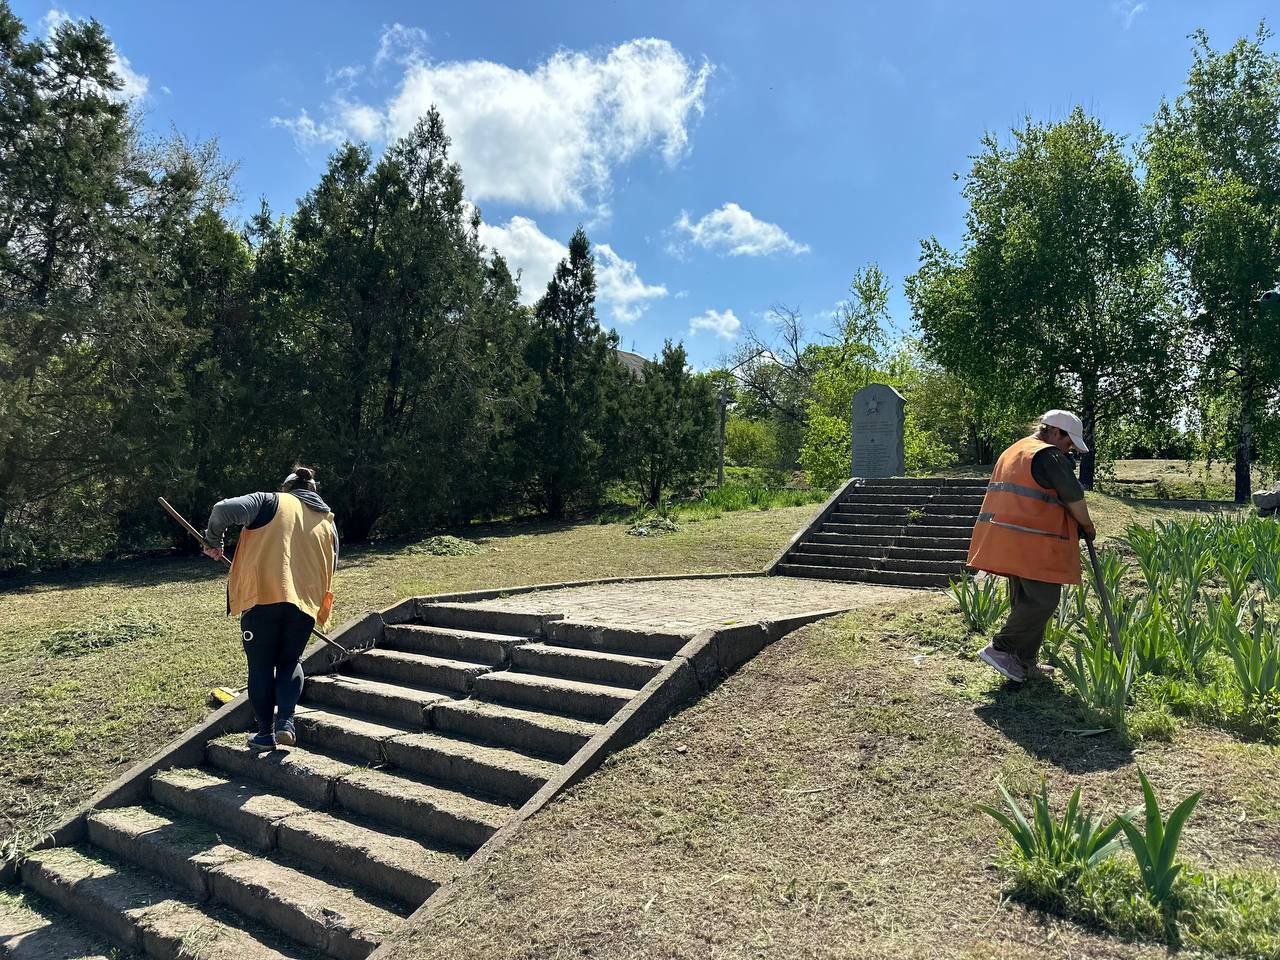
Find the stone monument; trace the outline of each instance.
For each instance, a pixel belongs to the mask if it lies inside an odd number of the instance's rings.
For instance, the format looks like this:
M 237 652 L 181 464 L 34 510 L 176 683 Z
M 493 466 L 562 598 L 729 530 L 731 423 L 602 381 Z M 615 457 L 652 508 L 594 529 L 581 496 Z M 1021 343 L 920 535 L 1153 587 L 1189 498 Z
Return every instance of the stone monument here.
M 858 478 L 877 478 L 901 476 L 905 473 L 904 445 L 905 399 L 892 387 L 882 384 L 870 384 L 853 395 L 851 415 L 852 441 L 852 463 L 851 476 Z

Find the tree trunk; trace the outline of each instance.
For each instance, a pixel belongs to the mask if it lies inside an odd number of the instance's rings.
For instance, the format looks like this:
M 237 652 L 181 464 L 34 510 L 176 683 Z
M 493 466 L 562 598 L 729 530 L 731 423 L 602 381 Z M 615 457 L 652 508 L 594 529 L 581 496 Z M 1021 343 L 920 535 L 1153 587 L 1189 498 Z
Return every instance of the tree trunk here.
M 1247 375 L 1242 379 L 1238 430 L 1235 461 L 1235 490 L 1234 499 L 1237 504 L 1246 504 L 1250 502 L 1252 493 L 1251 475 L 1252 433 L 1252 408 L 1254 400 L 1255 385 L 1252 375 Z
M 1085 445 L 1089 447 L 1089 452 L 1082 455 L 1079 476 L 1081 485 L 1085 490 L 1093 489 L 1096 469 L 1096 454 L 1097 450 L 1096 433 L 1097 408 L 1096 393 L 1096 384 L 1087 380 L 1082 393 L 1082 404 L 1081 415 Z

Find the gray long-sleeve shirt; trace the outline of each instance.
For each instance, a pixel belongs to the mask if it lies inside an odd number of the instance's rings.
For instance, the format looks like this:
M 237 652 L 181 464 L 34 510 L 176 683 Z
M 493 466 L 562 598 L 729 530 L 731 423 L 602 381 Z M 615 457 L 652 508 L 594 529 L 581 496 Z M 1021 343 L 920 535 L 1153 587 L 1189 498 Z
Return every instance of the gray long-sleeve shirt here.
M 307 508 L 324 513 L 331 513 L 330 508 L 317 492 L 307 490 L 295 490 L 285 494 L 266 492 L 257 492 L 219 501 L 212 509 L 204 534 L 206 541 L 212 545 L 221 548 L 224 543 L 225 532 L 229 527 L 237 525 L 252 529 L 263 527 L 273 519 L 278 505 L 278 497 L 282 495 L 296 496 Z M 339 548 L 338 537 L 335 529 L 334 536 L 334 564 L 336 569 Z

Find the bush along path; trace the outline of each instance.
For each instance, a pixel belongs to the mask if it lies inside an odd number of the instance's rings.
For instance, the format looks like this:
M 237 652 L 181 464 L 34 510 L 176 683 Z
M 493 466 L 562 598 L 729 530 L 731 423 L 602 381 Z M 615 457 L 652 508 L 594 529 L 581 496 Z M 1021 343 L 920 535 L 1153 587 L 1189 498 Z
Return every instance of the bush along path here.
M 492 835 L 667 664 L 690 637 L 681 634 L 577 628 L 531 616 L 425 604 L 415 622 L 385 626 L 375 648 L 357 654 L 330 674 L 309 677 L 298 716 L 300 746 L 260 755 L 249 751 L 240 732 L 208 740 L 200 764 L 156 769 L 129 804 L 91 810 L 75 843 L 28 851 L 20 866 L 21 887 L 0 895 L 0 957 L 106 957 L 114 947 L 157 958 L 365 957 Z

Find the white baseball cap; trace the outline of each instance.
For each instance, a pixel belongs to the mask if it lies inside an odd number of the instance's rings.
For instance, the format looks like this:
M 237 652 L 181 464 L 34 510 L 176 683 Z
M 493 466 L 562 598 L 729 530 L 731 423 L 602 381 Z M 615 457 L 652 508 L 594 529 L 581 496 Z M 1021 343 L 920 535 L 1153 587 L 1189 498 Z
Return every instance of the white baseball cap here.
M 1083 425 L 1079 417 L 1070 411 L 1062 410 L 1049 410 L 1040 419 L 1041 424 L 1055 427 L 1062 430 L 1068 434 L 1075 448 L 1082 453 L 1088 453 L 1089 449 L 1083 439 Z

